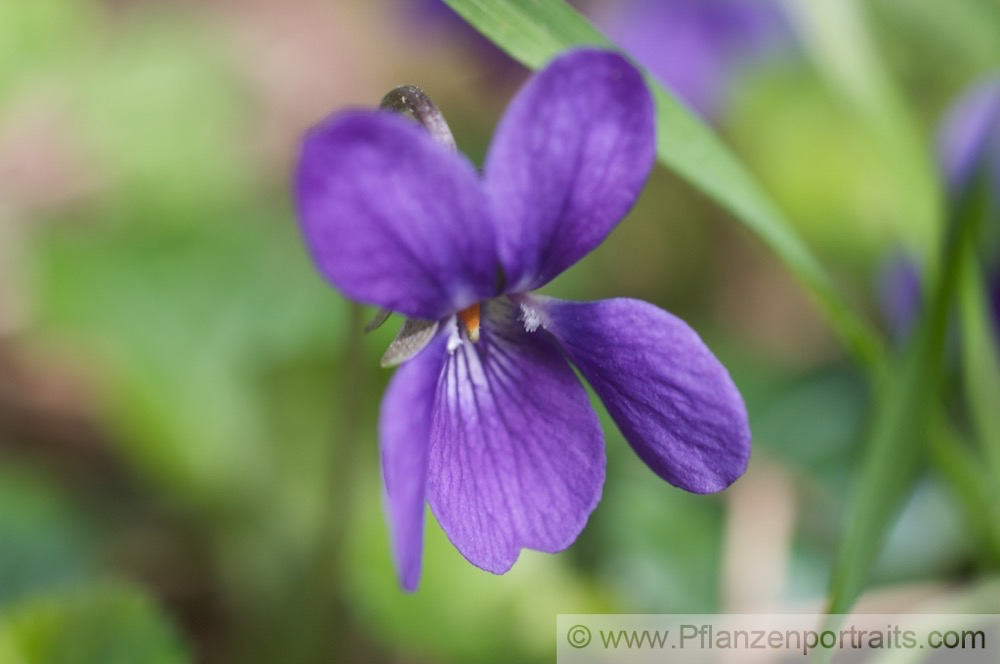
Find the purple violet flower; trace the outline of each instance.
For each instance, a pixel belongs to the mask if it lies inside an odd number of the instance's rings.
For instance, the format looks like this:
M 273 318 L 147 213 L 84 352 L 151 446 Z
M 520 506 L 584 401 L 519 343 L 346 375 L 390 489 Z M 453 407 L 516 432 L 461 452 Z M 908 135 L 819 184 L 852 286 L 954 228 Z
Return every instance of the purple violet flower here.
M 993 189 L 1000 193 L 1000 75 L 996 75 L 969 88 L 949 110 L 939 131 L 938 146 L 939 162 L 951 195 L 957 195 L 978 172 L 988 171 Z
M 559 56 L 521 88 L 499 124 L 481 176 L 464 157 L 437 144 L 414 123 L 389 112 L 341 111 L 307 132 L 294 180 L 298 211 L 307 244 L 321 273 L 347 296 L 426 321 L 437 331 L 428 345 L 396 371 L 383 398 L 379 426 L 388 518 L 402 586 L 414 590 L 420 576 L 425 500 L 455 547 L 474 565 L 497 574 L 510 570 L 522 547 L 556 553 L 573 543 L 600 499 L 606 469 L 602 431 L 585 389 L 572 370 L 571 361 L 594 389 L 634 450 L 658 475 L 674 485 L 699 494 L 723 490 L 745 471 L 750 451 L 750 432 L 744 402 L 727 372 L 688 325 L 654 305 L 630 299 L 572 302 L 531 294 L 597 247 L 632 207 L 653 165 L 655 129 L 653 102 L 639 72 L 620 54 L 587 48 Z
M 899 346 L 906 341 L 914 328 L 923 305 L 923 299 L 920 266 L 915 257 L 904 251 L 900 250 L 890 256 L 884 263 L 879 271 L 878 292 L 880 307 L 892 340 Z
M 984 230 L 984 240 L 981 245 L 986 273 L 986 286 L 996 334 L 1000 341 L 1000 75 L 995 75 L 968 88 L 949 109 L 939 128 L 937 143 L 938 163 L 942 178 L 946 185 L 950 205 L 955 207 L 980 176 L 988 190 L 990 222 Z M 890 259 L 882 273 L 879 295 L 882 311 L 896 340 L 905 339 L 914 326 L 921 304 L 921 278 L 919 262 L 913 255 L 899 254 Z
M 950 109 L 940 129 L 938 144 L 939 163 L 948 187 L 949 197 L 954 201 L 960 198 L 979 177 L 983 177 L 983 183 L 988 189 L 989 218 L 981 245 L 994 324 L 998 339 L 1000 339 L 1000 75 L 995 74 L 968 89 Z
M 591 14 L 595 24 L 645 66 L 695 111 L 706 118 L 715 116 L 724 103 L 736 71 L 751 58 L 761 55 L 777 42 L 787 41 L 789 31 L 779 7 L 773 0 L 622 0 L 618 2 L 595 3 Z

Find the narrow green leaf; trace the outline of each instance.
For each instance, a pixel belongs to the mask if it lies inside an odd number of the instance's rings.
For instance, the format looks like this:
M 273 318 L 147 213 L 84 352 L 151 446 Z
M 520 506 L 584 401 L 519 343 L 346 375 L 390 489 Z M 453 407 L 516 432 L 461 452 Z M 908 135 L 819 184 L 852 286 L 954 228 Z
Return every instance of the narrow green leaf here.
M 975 535 L 980 557 L 988 566 L 995 567 L 1000 564 L 1000 531 L 997 527 L 999 523 L 1000 506 L 990 494 L 996 484 L 990 482 L 979 457 L 948 421 L 943 407 L 938 406 L 932 416 L 932 427 L 930 433 L 930 456 L 936 469 L 949 485 L 963 513 L 965 524 Z
M 1000 487 L 1000 410 L 996 409 L 1000 401 L 1000 359 L 997 352 L 997 336 L 992 328 L 982 276 L 983 272 L 973 256 L 965 265 L 960 277 L 959 298 L 962 328 L 962 353 L 963 375 L 970 410 L 977 437 L 981 441 L 993 487 Z
M 911 488 L 925 456 L 928 430 L 935 426 L 935 396 L 939 387 L 946 332 L 963 273 L 969 263 L 974 264 L 976 231 L 983 221 L 981 188 L 972 188 L 958 199 L 952 230 L 941 263 L 941 269 L 912 340 L 895 371 L 884 374 L 858 479 L 846 509 L 844 537 L 837 552 L 832 573 L 829 614 L 847 613 L 862 591 L 872 565 L 894 516 Z
M 857 315 L 845 301 L 816 259 L 761 188 L 731 152 L 702 121 L 680 104 L 659 82 L 647 75 L 657 106 L 658 133 L 657 152 L 660 161 L 732 213 L 773 250 L 816 299 L 822 311 L 850 351 L 869 368 L 878 368 L 882 362 L 881 342 L 869 324 Z M 532 68 L 540 67 L 559 53 L 574 46 L 591 45 L 607 46 L 611 43 L 577 12 L 561 0 L 445 0 L 451 7 L 485 35 L 519 61 Z
M 926 333 L 911 349 L 902 363 L 887 379 L 882 398 L 877 404 L 858 478 L 846 508 L 846 530 L 835 559 L 831 583 L 830 614 L 846 613 L 862 591 L 889 525 L 914 484 L 923 454 L 927 424 L 926 417 L 934 382 L 935 360 L 939 358 L 941 342 Z

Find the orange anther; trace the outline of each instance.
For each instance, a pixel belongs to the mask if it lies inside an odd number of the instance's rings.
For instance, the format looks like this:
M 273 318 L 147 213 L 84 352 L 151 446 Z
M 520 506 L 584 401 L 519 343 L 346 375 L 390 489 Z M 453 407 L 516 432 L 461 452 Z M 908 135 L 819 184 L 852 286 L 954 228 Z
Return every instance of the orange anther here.
M 459 312 L 458 315 L 464 326 L 470 341 L 474 343 L 478 341 L 480 334 L 480 304 L 477 303 Z

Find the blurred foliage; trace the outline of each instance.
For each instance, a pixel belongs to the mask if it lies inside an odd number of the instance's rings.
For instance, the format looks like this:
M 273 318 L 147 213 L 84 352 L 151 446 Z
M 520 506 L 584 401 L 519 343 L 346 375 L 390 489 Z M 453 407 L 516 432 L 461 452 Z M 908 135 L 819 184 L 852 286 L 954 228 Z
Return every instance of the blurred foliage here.
M 142 443 L 127 452 L 148 472 L 183 495 L 241 501 L 240 491 L 257 492 L 269 471 L 266 414 L 255 407 L 262 370 L 313 355 L 327 356 L 337 348 L 342 307 L 312 276 L 291 227 L 243 213 L 239 230 L 225 224 L 209 225 L 195 232 L 166 230 L 155 234 L 143 229 L 59 229 L 39 240 L 39 321 L 103 365 L 101 390 L 113 424 L 121 431 L 122 444 Z
M 27 303 L 25 316 L 0 344 L 0 662 L 353 661 L 460 662 L 552 661 L 555 613 L 726 611 L 725 565 L 762 555 L 751 541 L 730 541 L 730 497 L 692 496 L 668 486 L 643 467 L 606 416 L 608 475 L 603 500 L 574 548 L 555 557 L 528 551 L 509 574 L 498 578 L 467 565 L 429 514 L 424 577 L 419 593 L 405 596 L 396 586 L 382 517 L 375 417 L 387 375 L 376 364 L 398 321 L 361 338 L 362 316 L 315 275 L 296 229 L 287 183 L 294 142 L 275 153 L 261 137 L 300 134 L 302 119 L 267 113 L 274 98 L 316 116 L 369 95 L 349 83 L 321 95 L 308 75 L 333 78 L 347 66 L 379 90 L 424 75 L 465 147 L 478 158 L 514 84 L 467 49 L 469 34 L 425 33 L 398 27 L 399 2 L 291 2 L 270 13 L 264 3 L 73 0 L 7 0 L 0 11 L 0 174 L 0 207 L 0 279 L 8 279 L 10 246 L 26 275 L 12 284 Z M 622 295 L 646 298 L 689 319 L 730 368 L 747 401 L 755 437 L 755 457 L 788 481 L 793 525 L 778 600 L 790 603 L 823 601 L 852 483 L 858 472 L 881 391 L 833 345 L 817 316 L 730 216 L 674 175 L 657 172 L 631 217 L 598 251 L 552 285 L 552 293 L 582 299 Z M 885 255 L 901 245 L 929 255 L 944 227 L 913 194 L 915 179 L 897 172 L 901 153 L 931 158 L 936 123 L 959 89 L 1000 63 L 1000 12 L 992 0 L 960 0 L 944 11 L 936 0 L 874 0 L 866 5 L 869 35 L 913 135 L 892 142 L 805 48 L 746 72 L 716 128 L 856 306 L 878 320 L 874 276 Z M 983 504 L 948 473 L 920 465 L 871 575 L 874 583 L 976 580 L 996 572 L 968 515 Z M 965 353 L 993 354 L 974 276 L 964 287 Z M 984 426 L 955 402 L 943 400 L 963 445 Z M 24 130 L 23 109 L 41 108 L 58 119 L 38 135 Z M 346 51 L 338 32 L 345 25 L 372 42 L 366 52 Z M 22 174 L 18 155 L 38 153 L 43 175 Z M 988 394 L 990 379 L 979 376 L 964 392 Z M 97 441 L 67 415 L 80 411 Z M 77 460 L 95 444 L 100 463 Z
M 851 113 L 848 103 L 818 80 L 813 72 L 798 64 L 764 74 L 743 83 L 742 107 L 733 122 L 735 138 L 757 174 L 774 193 L 802 233 L 834 259 L 850 264 L 870 265 L 893 243 L 912 246 L 926 243 L 927 235 L 915 226 L 908 214 L 909 188 L 895 180 L 891 160 L 859 117 Z
M 45 664 L 55 662 L 63 664 L 84 664 L 95 662 L 110 664 L 131 664 L 138 662 L 153 664 L 178 664 L 191 661 L 177 634 L 146 595 L 137 589 L 115 584 L 93 584 L 57 594 L 43 596 L 24 603 L 0 621 L 0 659 L 11 664 Z
M 711 613 L 722 610 L 721 602 L 722 584 L 719 573 L 722 566 L 724 511 L 719 501 L 691 495 L 662 483 L 646 469 L 619 435 L 615 432 L 608 436 L 609 469 L 604 504 L 593 515 L 589 528 L 580 539 L 581 554 L 588 553 L 592 559 L 597 578 L 613 591 L 619 600 L 614 610 L 641 613 Z M 610 434 L 614 428 L 606 426 L 605 430 Z
M 0 19 L 0 99 L 8 99 L 12 90 L 53 67 L 58 66 L 86 47 L 95 35 L 98 28 L 98 8 L 95 4 L 81 0 L 39 0 L 35 2 L 16 2 L 6 3 L 4 12 Z
M 0 611 L 33 592 L 59 588 L 82 579 L 95 568 L 93 534 L 87 527 L 85 518 L 57 486 L 41 477 L 13 468 L 5 468 L 0 473 L 0 541 L 4 542 L 0 550 Z

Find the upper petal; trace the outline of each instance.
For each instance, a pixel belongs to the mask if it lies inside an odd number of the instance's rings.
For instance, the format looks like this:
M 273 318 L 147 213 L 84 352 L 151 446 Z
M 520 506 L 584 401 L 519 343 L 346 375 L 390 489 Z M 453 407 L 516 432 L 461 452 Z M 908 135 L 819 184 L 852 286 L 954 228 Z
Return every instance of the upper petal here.
M 503 573 L 513 565 L 523 547 L 555 553 L 573 543 L 600 498 L 605 468 L 602 431 L 585 391 L 566 361 L 544 336 L 526 334 L 510 304 L 495 300 L 485 305 L 480 340 L 475 345 L 465 341 L 448 359 L 439 387 L 432 428 L 427 497 L 438 520 L 454 545 L 472 564 L 495 573 Z
M 383 476 L 385 484 L 385 502 L 392 541 L 394 558 L 401 585 L 408 591 L 415 590 L 420 576 L 424 527 L 425 493 L 432 409 L 444 359 L 444 338 L 440 337 L 418 355 L 398 369 L 390 382 L 381 405 L 379 423 L 379 431 Z
M 294 188 L 300 221 L 313 258 L 324 276 L 351 298 L 385 307 L 416 318 L 437 319 L 496 293 L 498 267 L 493 226 L 487 202 L 472 166 L 463 157 L 438 145 L 414 123 L 388 112 L 353 111 L 335 114 L 306 134 L 298 164 Z
M 610 51 L 583 48 L 558 57 L 524 86 L 511 103 L 501 121 L 486 160 L 484 178 L 495 210 L 500 257 L 506 272 L 508 293 L 530 290 L 546 283 L 600 244 L 633 205 L 651 169 L 656 145 L 653 101 L 639 71 L 622 56 Z
M 552 333 L 600 397 L 633 449 L 656 473 L 675 486 L 697 493 L 708 493 L 724 489 L 745 471 L 750 453 L 750 430 L 744 403 L 728 373 L 691 328 L 680 319 L 648 303 L 625 298 L 583 303 L 536 297 L 524 297 L 519 299 L 527 309 L 526 321 L 534 315 Z

